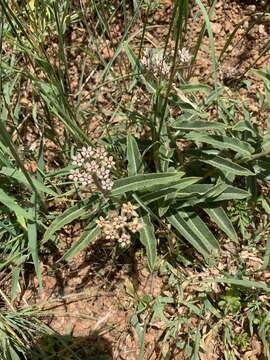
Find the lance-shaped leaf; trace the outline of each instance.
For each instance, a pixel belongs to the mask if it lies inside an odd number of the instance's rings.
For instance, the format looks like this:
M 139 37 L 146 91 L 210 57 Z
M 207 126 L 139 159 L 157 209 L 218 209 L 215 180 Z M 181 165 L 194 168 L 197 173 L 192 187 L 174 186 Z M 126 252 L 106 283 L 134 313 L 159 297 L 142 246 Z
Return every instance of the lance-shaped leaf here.
M 142 158 L 139 150 L 138 145 L 136 140 L 132 135 L 128 134 L 127 139 L 127 150 L 128 168 L 127 166 L 128 171 L 128 175 L 131 176 L 137 175 L 139 173 L 143 173 L 143 169 Z
M 255 174 L 248 169 L 245 168 L 235 163 L 229 159 L 226 159 L 219 156 L 212 156 L 210 155 L 205 158 L 199 160 L 210 165 L 224 172 L 225 173 L 230 173 L 235 175 L 244 176 L 254 176 Z
M 157 242 L 154 231 L 154 227 L 148 214 L 145 215 L 141 217 L 143 227 L 140 230 L 140 240 L 146 249 L 147 258 L 148 260 L 148 264 L 150 271 L 154 271 L 157 255 Z
M 193 130 L 197 131 L 208 130 L 222 130 L 226 129 L 226 125 L 222 123 L 209 121 L 199 120 L 188 121 L 184 121 L 181 119 L 174 119 L 170 122 L 170 126 L 176 129 L 183 130 Z
M 186 135 L 186 139 L 204 143 L 206 143 L 215 147 L 219 149 L 230 149 L 244 156 L 250 157 L 250 155 L 254 152 L 254 148 L 248 143 L 240 140 L 239 139 L 227 136 L 223 136 L 202 134 L 194 131 Z
M 169 186 L 169 185 L 177 182 L 185 174 L 182 172 L 178 172 L 174 173 L 154 173 L 142 174 L 134 176 L 123 178 L 115 181 L 114 187 L 112 191 L 111 190 L 111 195 L 114 196 L 120 195 L 130 191 L 146 191 L 150 189 L 158 188 L 161 186 Z
M 215 222 L 224 233 L 233 241 L 238 243 L 238 237 L 232 223 L 228 217 L 225 211 L 221 206 L 217 205 L 218 206 L 205 207 L 203 208 L 213 222 Z
M 177 213 L 175 215 L 171 215 L 167 217 L 168 220 L 171 225 L 176 229 L 178 233 L 186 239 L 200 254 L 202 254 L 205 259 L 208 259 L 210 255 L 210 251 L 206 248 L 202 241 L 194 232 L 187 223 L 182 217 L 182 216 Z

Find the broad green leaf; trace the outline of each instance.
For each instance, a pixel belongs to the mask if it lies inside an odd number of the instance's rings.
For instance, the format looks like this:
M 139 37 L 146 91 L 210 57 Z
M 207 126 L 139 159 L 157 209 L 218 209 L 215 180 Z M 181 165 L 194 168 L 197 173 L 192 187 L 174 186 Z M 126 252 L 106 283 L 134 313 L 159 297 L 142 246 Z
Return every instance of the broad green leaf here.
M 73 257 L 81 251 L 83 250 L 100 235 L 100 230 L 96 225 L 95 227 L 85 231 L 80 238 L 62 257 L 59 261 L 68 260 Z
M 69 208 L 63 213 L 56 217 L 50 225 L 45 232 L 43 237 L 42 242 L 43 243 L 47 241 L 52 237 L 55 232 L 59 230 L 64 226 L 70 223 L 76 219 L 81 217 L 82 216 L 86 214 L 89 209 L 91 204 L 87 203 L 86 205 L 79 203 Z
M 22 171 L 14 169 L 14 168 L 7 167 L 3 167 L 0 171 L 0 174 L 2 174 L 8 177 L 10 177 L 14 179 L 28 187 L 31 187 L 27 179 L 23 173 Z M 57 196 L 58 194 L 48 187 L 44 185 L 44 184 L 37 180 L 32 178 L 33 183 L 37 189 L 38 191 L 46 193 L 53 196 Z
M 170 126 L 176 129 L 183 130 L 195 130 L 199 131 L 206 130 L 222 130 L 226 129 L 227 125 L 217 122 L 198 120 L 188 121 L 184 121 L 181 119 L 174 119 L 170 122 Z
M 0 191 L 0 203 L 4 204 L 10 211 L 15 212 L 16 215 L 19 221 L 20 218 L 29 219 L 30 217 L 27 211 L 17 204 L 15 199 L 9 195 L 5 193 L 1 188 Z
M 224 233 L 233 241 L 238 243 L 238 237 L 232 223 L 224 210 L 221 206 L 217 206 L 213 207 L 205 207 L 203 208 L 213 222 L 215 222 Z
M 214 201 L 214 200 L 225 192 L 229 185 L 223 182 L 220 182 L 210 187 L 209 190 L 201 194 L 196 194 L 192 196 L 188 196 L 187 200 L 181 204 L 180 202 L 178 208 L 184 208 L 196 205 L 197 204 L 201 203 Z M 186 194 L 180 193 L 177 194 L 178 199 L 181 199 L 185 200 Z
M 173 184 L 169 187 L 167 187 L 161 190 L 153 191 L 151 193 L 143 195 L 142 198 L 146 204 L 162 199 L 167 195 L 178 192 L 178 191 L 182 190 L 199 181 L 203 178 L 199 177 L 188 177 L 180 180 L 175 184 Z
M 178 215 L 182 217 L 186 222 L 201 241 L 203 244 L 205 248 L 209 253 L 214 252 L 219 252 L 220 248 L 219 244 L 215 237 L 212 233 L 207 226 L 195 212 L 191 210 L 188 210 L 184 211 L 178 211 Z
M 203 158 L 199 160 L 210 165 L 226 173 L 231 173 L 235 175 L 250 176 L 254 176 L 255 174 L 249 170 L 235 163 L 229 159 L 226 159 L 219 156 L 207 156 L 206 160 Z
M 197 132 L 191 132 L 185 136 L 186 139 L 204 143 L 211 145 L 220 149 L 230 149 L 238 153 L 239 154 L 250 157 L 253 152 L 254 152 L 254 148 L 248 143 L 240 140 L 236 138 L 234 138 L 227 136 L 215 135 L 211 135 L 201 134 Z
M 127 150 L 128 168 L 127 166 L 128 172 L 128 176 L 134 176 L 138 174 L 139 173 L 143 173 L 143 169 L 142 158 L 139 150 L 138 145 L 136 140 L 132 135 L 128 134 L 127 139 Z
M 184 172 L 179 172 L 175 173 L 152 173 L 144 174 L 123 178 L 115 181 L 114 187 L 111 192 L 111 196 L 115 196 L 123 194 L 130 191 L 145 191 L 163 186 L 168 186 L 173 183 L 176 183 L 184 174 Z
M 206 247 L 204 245 L 202 241 L 193 231 L 184 219 L 177 213 L 176 215 L 171 215 L 167 217 L 168 220 L 171 225 L 195 248 L 198 252 L 202 254 L 205 259 L 209 259 L 210 253 Z
M 214 199 L 212 201 L 234 200 L 239 200 L 244 199 L 249 197 L 250 195 L 247 191 L 231 186 L 227 186 L 223 193 L 219 195 Z M 178 192 L 177 196 L 182 197 L 194 195 L 201 195 L 205 194 L 211 190 L 214 186 L 213 184 L 194 184 L 185 188 L 185 192 L 183 193 Z
M 147 214 L 141 217 L 141 218 L 143 225 L 143 226 L 140 230 L 140 239 L 141 243 L 145 246 L 147 255 L 148 263 L 148 264 L 150 271 L 154 271 L 156 262 L 157 254 L 157 241 L 155 236 L 154 227 L 148 214 Z

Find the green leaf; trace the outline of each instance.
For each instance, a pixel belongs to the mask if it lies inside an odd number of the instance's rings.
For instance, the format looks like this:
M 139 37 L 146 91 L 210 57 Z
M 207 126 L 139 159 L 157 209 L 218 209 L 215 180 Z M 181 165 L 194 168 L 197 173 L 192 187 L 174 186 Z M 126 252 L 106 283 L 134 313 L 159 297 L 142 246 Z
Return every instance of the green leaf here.
M 22 183 L 29 188 L 30 187 L 29 182 L 25 176 L 22 171 L 14 169 L 14 168 L 7 167 L 3 167 L 0 171 L 0 174 L 2 174 L 8 177 L 10 177 L 16 180 L 21 183 Z M 39 181 L 35 179 L 32 178 L 33 183 L 37 189 L 38 191 L 46 193 L 53 196 L 57 196 L 58 194 L 49 188 Z
M 142 158 L 139 150 L 138 145 L 136 140 L 132 135 L 128 134 L 127 139 L 127 149 L 128 169 L 128 176 L 134 176 L 138 174 L 139 173 L 143 173 Z
M 175 184 L 171 185 L 171 187 L 167 187 L 161 190 L 151 192 L 151 193 L 142 196 L 143 201 L 147 204 L 152 203 L 150 202 L 156 201 L 162 199 L 166 196 L 177 192 L 186 188 L 202 179 L 201 177 L 188 177 L 180 180 Z
M 154 227 L 148 214 L 147 214 L 143 216 L 142 215 L 141 219 L 143 223 L 143 226 L 140 230 L 140 239 L 141 243 L 145 246 L 147 255 L 148 263 L 148 264 L 150 271 L 154 271 L 157 257 L 157 241 L 155 236 Z
M 64 226 L 70 223 L 76 219 L 84 215 L 89 210 L 91 203 L 88 203 L 84 206 L 81 202 L 69 208 L 54 219 L 52 223 L 50 225 L 45 232 L 43 237 L 42 242 L 43 243 L 47 241 L 52 237 L 55 232 L 59 230 Z
M 229 159 L 226 159 L 219 156 L 213 156 L 209 155 L 206 159 L 201 159 L 199 160 L 210 165 L 226 173 L 231 173 L 235 175 L 246 176 L 254 176 L 255 174 L 249 170 L 235 163 Z
M 162 186 L 168 186 L 173 183 L 177 182 L 184 174 L 184 172 L 179 172 L 175 173 L 151 173 L 133 176 L 120 179 L 115 181 L 114 187 L 111 192 L 111 196 L 115 196 L 123 194 L 127 192 L 134 191 L 145 191 L 156 188 Z
M 209 259 L 210 253 L 201 240 L 194 232 L 184 219 L 183 219 L 181 215 L 177 213 L 176 215 L 171 215 L 167 217 L 167 219 L 172 226 L 197 250 L 200 254 L 202 254 L 205 259 Z
M 206 143 L 220 149 L 230 149 L 238 153 L 239 154 L 250 157 L 250 155 L 254 152 L 254 148 L 248 143 L 240 140 L 239 139 L 226 136 L 211 135 L 201 134 L 197 132 L 192 132 L 184 136 L 187 138 L 186 139 L 204 143 Z
M 218 242 L 215 237 L 204 222 L 201 219 L 198 214 L 191 210 L 188 209 L 184 211 L 178 211 L 178 215 L 182 217 L 182 218 L 197 236 L 201 241 L 206 250 L 210 253 L 214 252 L 218 252 L 220 251 L 220 247 Z
M 247 191 L 231 186 L 227 186 L 227 188 L 219 195 L 213 199 L 211 200 L 213 201 L 234 200 L 239 200 L 248 198 L 250 195 Z M 190 196 L 193 195 L 201 195 L 205 194 L 211 190 L 214 186 L 213 184 L 195 184 L 189 186 L 185 189 L 185 193 L 182 193 L 176 194 L 180 197 Z
M 17 204 L 15 199 L 7 194 L 1 189 L 0 190 L 0 203 L 4 204 L 10 211 L 15 212 L 16 215 L 19 221 L 22 218 L 29 219 L 30 217 L 27 211 Z
M 77 242 L 72 245 L 72 246 L 58 261 L 68 260 L 76 255 L 81 251 L 83 250 L 100 235 L 100 230 L 96 225 L 95 227 L 85 231 Z
M 29 210 L 29 215 L 32 217 L 28 221 L 27 231 L 28 235 L 28 248 L 31 254 L 33 261 L 38 281 L 40 288 L 42 288 L 42 279 L 41 268 L 39 258 L 39 246 L 37 238 L 37 223 L 36 219 L 37 203 L 36 195 L 34 192 L 31 198 L 32 205 L 30 209 Z
M 206 130 L 225 130 L 227 126 L 224 124 L 217 122 L 199 120 L 187 121 L 185 121 L 180 118 L 176 119 L 172 119 L 170 123 L 170 126 L 176 129 L 185 130 L 195 130 L 199 131 Z
M 237 243 L 238 243 L 238 237 L 232 223 L 224 210 L 221 206 L 216 206 L 214 207 L 205 207 L 203 208 L 213 222 L 215 222 L 224 233 L 233 241 Z
M 261 289 L 268 293 L 270 292 L 270 287 L 268 287 L 265 283 L 251 280 L 245 279 L 240 279 L 229 277 L 224 277 L 220 278 L 208 278 L 207 280 L 208 282 L 219 283 L 230 284 L 244 287 L 252 289 Z

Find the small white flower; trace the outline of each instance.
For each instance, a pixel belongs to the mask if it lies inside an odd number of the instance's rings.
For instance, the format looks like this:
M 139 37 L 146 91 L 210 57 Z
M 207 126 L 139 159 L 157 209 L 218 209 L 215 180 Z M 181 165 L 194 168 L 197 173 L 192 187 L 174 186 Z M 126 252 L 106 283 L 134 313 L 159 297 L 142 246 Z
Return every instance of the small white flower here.
M 91 173 L 95 173 L 99 170 L 99 166 L 97 162 L 94 160 L 93 160 L 89 163 L 88 161 L 85 165 L 86 170 Z
M 124 248 L 125 247 L 129 246 L 131 243 L 131 239 L 130 235 L 126 233 L 122 233 L 121 237 L 118 240 L 120 246 Z
M 133 221 L 128 223 L 128 228 L 132 233 L 136 233 L 138 231 L 142 228 L 142 224 L 138 222 L 140 221 L 138 219 L 137 217 L 133 219 Z
M 97 170 L 96 174 L 98 177 L 98 178 L 102 180 L 103 179 L 108 179 L 110 175 L 110 170 L 105 168 L 106 167 L 102 167 L 98 170 Z
M 113 157 L 111 156 L 109 157 L 105 157 L 104 159 L 104 163 L 107 168 L 111 169 L 115 164 L 114 160 L 113 162 Z
M 84 158 L 88 158 L 93 156 L 95 152 L 94 152 L 93 148 L 89 146 L 90 147 L 83 147 L 81 151 L 81 153 Z
M 111 191 L 113 186 L 113 181 L 109 179 L 106 179 L 101 181 L 101 186 L 104 190 Z
M 72 164 L 74 165 L 81 166 L 84 162 L 85 160 L 79 152 L 77 155 L 73 157 L 73 161 Z
M 73 169 L 69 172 L 71 172 L 69 176 L 69 179 L 74 181 L 78 181 L 80 176 L 80 172 L 79 169 Z
M 189 52 L 190 51 L 186 48 L 184 47 L 178 52 L 180 60 L 182 63 L 186 63 L 190 61 L 192 56 L 191 55 Z
M 107 158 L 107 153 L 105 149 L 106 148 L 98 147 L 97 147 L 95 151 L 95 158 L 101 160 L 103 160 L 106 156 Z
M 135 211 L 137 208 L 137 206 L 135 206 L 130 202 L 126 203 L 123 203 L 122 205 L 121 212 L 129 217 L 138 217 L 138 213 Z

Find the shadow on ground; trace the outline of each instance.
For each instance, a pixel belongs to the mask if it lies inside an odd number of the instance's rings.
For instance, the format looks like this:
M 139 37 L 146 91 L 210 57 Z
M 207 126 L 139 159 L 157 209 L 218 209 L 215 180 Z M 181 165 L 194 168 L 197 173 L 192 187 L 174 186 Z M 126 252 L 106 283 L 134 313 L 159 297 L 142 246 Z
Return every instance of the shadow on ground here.
M 101 336 L 92 335 L 84 337 L 74 337 L 70 335 L 60 336 L 62 335 L 45 335 L 34 344 L 28 355 L 28 360 L 63 360 L 109 360 L 113 359 L 112 349 L 109 342 Z

